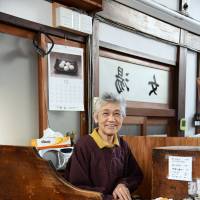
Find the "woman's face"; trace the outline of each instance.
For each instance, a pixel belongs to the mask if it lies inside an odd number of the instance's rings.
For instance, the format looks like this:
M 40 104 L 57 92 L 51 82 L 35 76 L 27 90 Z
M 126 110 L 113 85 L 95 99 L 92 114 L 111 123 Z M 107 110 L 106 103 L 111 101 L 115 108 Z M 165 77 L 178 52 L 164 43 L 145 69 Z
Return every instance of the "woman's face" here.
M 107 103 L 101 107 L 98 113 L 95 114 L 94 117 L 95 122 L 98 123 L 99 129 L 103 134 L 110 136 L 114 135 L 115 133 L 119 131 L 122 125 L 123 119 L 122 114 L 120 110 L 120 105 L 117 103 Z

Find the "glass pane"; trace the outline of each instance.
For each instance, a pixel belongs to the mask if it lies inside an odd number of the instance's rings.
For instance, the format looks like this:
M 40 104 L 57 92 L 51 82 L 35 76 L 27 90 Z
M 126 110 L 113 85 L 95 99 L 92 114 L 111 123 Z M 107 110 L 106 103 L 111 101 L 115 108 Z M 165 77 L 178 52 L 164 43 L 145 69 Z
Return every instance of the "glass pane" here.
M 38 137 L 38 96 L 37 59 L 37 55 L 33 47 L 31 40 L 27 39 L 0 33 L 0 92 L 1 96 L 0 101 L 0 129 L 1 135 L 0 140 L 0 144 L 25 145 L 30 145 L 30 139 Z
M 166 125 L 148 125 L 147 128 L 147 135 L 166 135 L 167 134 L 166 131 Z
M 119 135 L 128 135 L 139 136 L 141 131 L 140 125 L 123 125 L 120 131 L 119 130 Z
M 71 132 L 73 131 L 76 135 L 77 133 L 76 137 L 79 137 L 80 133 L 80 112 L 70 111 L 48 111 L 49 123 L 50 128 L 54 130 L 54 131 L 58 131 L 64 134 L 67 132 Z

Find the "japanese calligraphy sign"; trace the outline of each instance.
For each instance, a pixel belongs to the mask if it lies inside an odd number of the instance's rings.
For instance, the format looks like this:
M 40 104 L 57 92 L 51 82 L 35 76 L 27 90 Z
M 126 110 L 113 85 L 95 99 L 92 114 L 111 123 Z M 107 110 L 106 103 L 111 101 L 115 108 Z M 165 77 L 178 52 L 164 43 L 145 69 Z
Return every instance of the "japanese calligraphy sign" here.
M 109 91 L 107 92 L 112 92 L 120 94 L 124 96 L 126 100 L 130 101 L 134 101 L 154 103 L 161 103 L 165 104 L 169 103 L 169 83 L 170 71 L 164 70 L 157 68 L 152 68 L 142 65 L 126 62 L 104 57 L 99 57 L 99 92 L 100 96 L 103 92 Z

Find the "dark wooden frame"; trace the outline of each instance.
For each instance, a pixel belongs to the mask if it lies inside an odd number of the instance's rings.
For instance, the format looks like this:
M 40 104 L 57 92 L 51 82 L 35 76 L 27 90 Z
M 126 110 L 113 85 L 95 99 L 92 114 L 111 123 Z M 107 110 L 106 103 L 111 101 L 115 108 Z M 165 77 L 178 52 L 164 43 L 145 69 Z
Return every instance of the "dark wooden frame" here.
M 66 6 L 73 7 L 83 10 L 90 12 L 94 12 L 101 11 L 102 9 L 102 0 L 53 0 L 53 2 L 57 2 Z
M 47 82 L 47 59 L 48 58 L 39 56 L 39 64 L 38 68 L 39 74 L 39 98 L 40 122 L 41 120 L 40 127 L 40 136 L 42 136 L 43 132 L 48 126 L 48 117 L 47 112 L 48 114 L 47 104 L 48 100 L 47 98 L 48 94 L 47 89 L 48 91 Z M 87 119 L 87 111 L 88 109 L 87 104 L 87 100 L 88 96 L 86 90 L 87 92 L 87 79 L 86 57 L 86 49 L 85 44 L 73 41 L 68 40 L 66 39 L 64 40 L 60 38 L 51 36 L 55 44 L 70 46 L 81 48 L 83 48 L 84 52 L 84 66 L 84 77 L 86 77 L 84 81 L 84 103 L 85 111 L 80 112 L 80 135 L 84 135 L 88 130 Z M 46 50 L 47 46 L 48 39 L 44 38 L 44 34 L 41 34 L 41 42 L 42 45 Z
M 140 102 L 128 101 L 127 104 L 127 117 L 128 119 L 125 118 L 124 124 L 137 124 L 141 125 L 141 135 L 146 135 L 147 127 L 148 125 L 152 124 L 157 125 L 155 124 L 162 125 L 168 125 L 170 126 L 172 122 L 171 118 L 175 118 L 176 114 L 173 104 L 172 98 L 173 94 L 173 91 L 171 91 L 169 104 L 150 103 Z M 172 77 L 174 80 L 175 66 L 173 66 L 157 62 L 139 58 L 138 56 L 128 55 L 125 53 L 117 52 L 109 49 L 109 50 L 104 48 L 100 48 L 99 52 L 99 56 L 115 59 L 127 62 L 145 65 L 151 68 L 155 68 L 164 70 L 172 72 Z M 94 78 L 95 76 L 95 93 L 98 97 L 99 95 L 99 65 L 96 65 Z M 173 135 L 174 129 L 173 130 L 169 128 L 167 130 L 167 134 L 169 135 Z M 172 83 L 172 80 L 170 80 L 170 83 Z M 159 116 L 159 121 L 158 119 Z
M 114 59 L 131 63 L 139 64 L 147 66 L 151 68 L 161 69 L 167 71 L 174 72 L 174 66 L 165 65 L 163 64 L 159 64 L 155 62 L 154 63 L 150 61 L 145 61 L 138 58 L 134 57 L 131 55 L 126 55 L 122 53 L 116 52 L 111 51 L 113 50 L 108 50 L 104 48 L 105 49 L 100 48 L 99 55 L 100 56 Z M 172 117 L 175 116 L 171 98 L 169 104 L 150 103 L 136 102 L 130 101 L 132 102 L 127 102 L 127 107 L 130 108 L 143 108 L 149 113 L 148 116 L 159 116 L 159 113 L 149 112 L 147 110 L 147 109 L 151 108 L 152 109 L 158 109 L 163 110 L 163 113 L 161 113 L 161 117 L 163 115 L 168 117 Z M 99 75 L 98 77 L 99 71 L 99 65 L 98 68 L 96 66 L 95 71 L 95 94 L 99 95 L 98 90 L 99 92 Z M 132 111 L 128 109 L 127 111 L 131 113 L 129 114 L 132 114 Z M 139 113 L 135 115 L 144 115 Z M 140 110 L 144 113 L 145 116 L 145 111 Z M 172 94 L 169 95 L 172 96 Z
M 0 12 L 0 22 L 11 25 L 11 26 L 15 27 L 19 27 L 24 29 L 27 30 L 35 32 L 44 32 L 50 35 L 55 36 L 62 38 L 66 38 L 66 39 L 83 43 L 87 42 L 86 41 L 86 37 L 81 35 L 78 35 L 72 32 L 67 32 L 69 31 L 59 29 L 44 25 L 34 22 L 17 17 L 4 13 Z

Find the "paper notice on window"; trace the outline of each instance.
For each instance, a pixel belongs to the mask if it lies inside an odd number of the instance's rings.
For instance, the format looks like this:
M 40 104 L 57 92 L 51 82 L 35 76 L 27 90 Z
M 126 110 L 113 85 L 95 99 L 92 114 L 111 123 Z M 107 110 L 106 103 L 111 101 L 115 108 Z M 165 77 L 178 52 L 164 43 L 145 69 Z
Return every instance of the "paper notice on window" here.
M 169 156 L 168 168 L 169 170 L 168 175 L 168 179 L 184 181 L 192 181 L 192 157 L 187 157 L 173 156 Z

